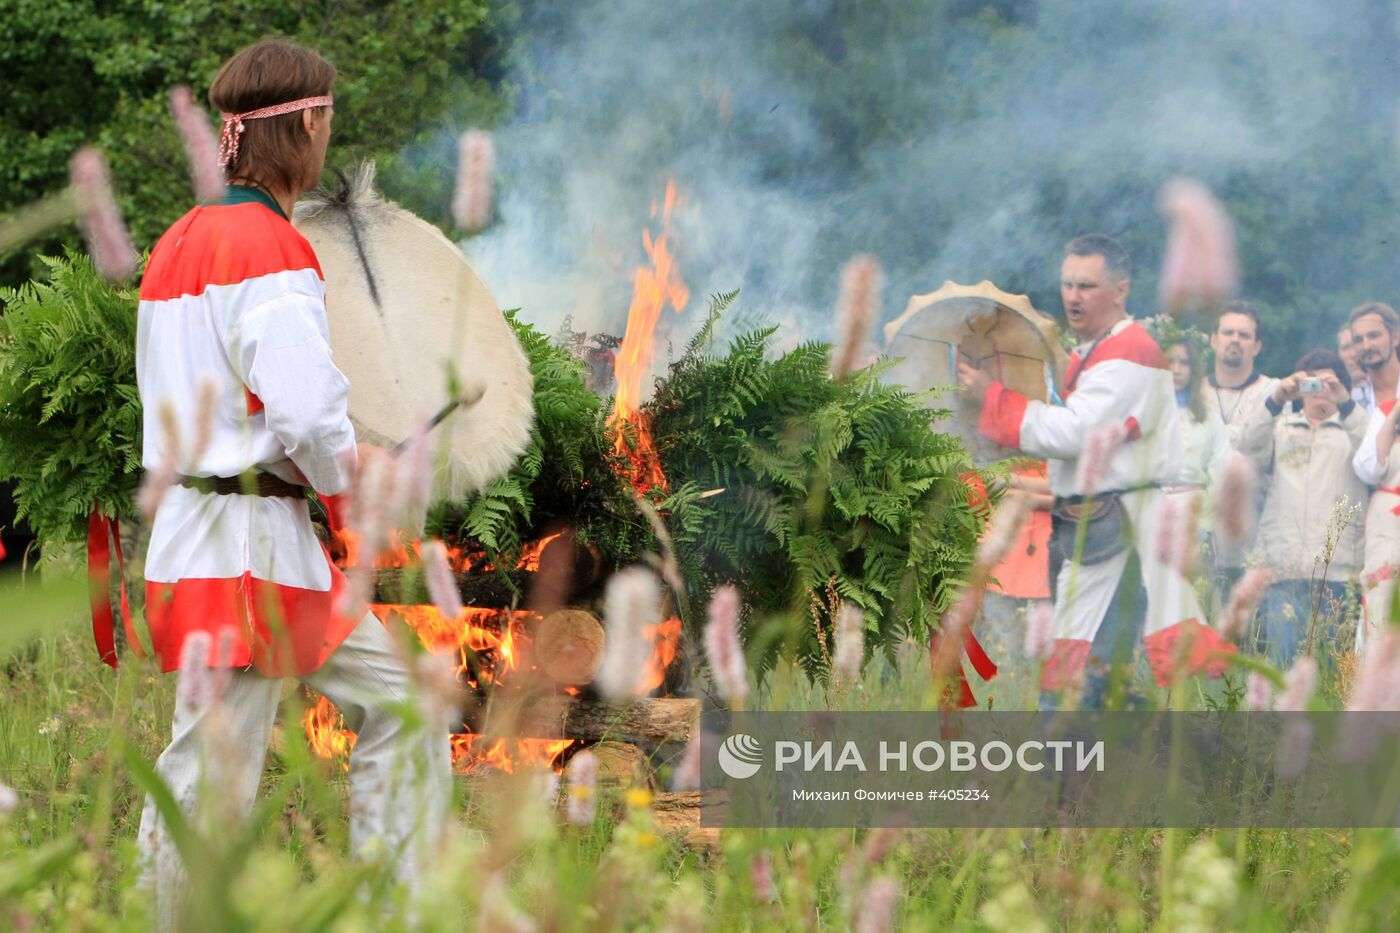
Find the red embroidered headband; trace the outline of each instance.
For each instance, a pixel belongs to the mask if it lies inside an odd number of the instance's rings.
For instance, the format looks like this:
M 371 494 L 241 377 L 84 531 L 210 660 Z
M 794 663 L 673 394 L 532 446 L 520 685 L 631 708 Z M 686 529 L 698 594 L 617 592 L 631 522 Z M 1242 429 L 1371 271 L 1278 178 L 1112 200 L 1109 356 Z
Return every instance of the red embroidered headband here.
M 238 114 L 222 113 L 223 123 L 220 139 L 219 156 L 219 165 L 225 167 L 236 160 L 239 148 L 240 137 L 245 130 L 244 121 L 281 115 L 316 107 L 331 106 L 334 99 L 329 95 L 306 98 Z

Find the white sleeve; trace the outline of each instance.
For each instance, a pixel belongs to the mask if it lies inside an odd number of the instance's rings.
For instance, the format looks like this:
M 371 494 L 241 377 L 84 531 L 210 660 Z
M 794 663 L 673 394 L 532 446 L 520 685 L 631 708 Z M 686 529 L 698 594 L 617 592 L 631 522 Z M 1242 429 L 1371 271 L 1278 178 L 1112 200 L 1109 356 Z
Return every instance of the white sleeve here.
M 1377 436 L 1387 416 L 1377 407 L 1371 412 L 1366 428 L 1365 434 L 1353 457 L 1353 468 L 1358 478 L 1370 487 L 1378 485 L 1383 481 L 1386 470 L 1380 466 L 1377 454 Z
M 1253 459 L 1261 470 L 1268 470 L 1273 459 L 1275 430 L 1277 417 L 1267 406 L 1271 396 L 1265 396 L 1255 401 L 1247 411 L 1239 413 L 1239 429 L 1235 442 L 1235 449 Z M 1284 402 L 1286 412 L 1289 402 Z
M 333 363 L 323 302 L 319 298 L 299 293 L 285 293 L 239 316 L 238 326 L 231 330 L 226 348 L 247 387 L 262 402 L 268 429 L 283 443 L 286 454 L 319 494 L 333 495 L 344 491 L 349 485 L 355 461 L 355 437 L 347 412 L 348 380 Z
M 1021 427 L 1020 446 L 1023 451 L 1036 457 L 1070 460 L 1077 459 L 1094 429 L 1110 424 L 1123 422 L 1138 413 L 1143 401 L 1151 395 L 1154 370 L 1121 360 L 1111 360 L 1087 370 L 1063 407 L 1032 401 L 1028 407 Z

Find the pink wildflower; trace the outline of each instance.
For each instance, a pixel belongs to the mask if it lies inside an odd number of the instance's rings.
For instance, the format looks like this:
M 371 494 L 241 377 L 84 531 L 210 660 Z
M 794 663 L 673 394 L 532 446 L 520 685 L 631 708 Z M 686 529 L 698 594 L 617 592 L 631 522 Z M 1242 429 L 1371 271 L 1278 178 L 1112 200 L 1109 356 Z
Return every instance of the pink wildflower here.
M 126 229 L 114 196 L 106 159 L 98 149 L 84 148 L 74 155 L 70 167 L 70 177 L 89 251 L 98 270 L 111 281 L 121 280 L 131 275 L 137 268 L 138 258 Z
M 183 141 L 193 180 L 197 199 L 205 203 L 218 201 L 223 198 L 225 190 L 224 174 L 219 164 L 218 143 L 208 117 L 196 105 L 190 87 L 178 86 L 171 91 L 170 104 L 174 123 Z
M 594 821 L 596 809 L 596 782 L 598 771 L 598 760 L 592 752 L 585 750 L 573 756 L 567 769 L 568 783 L 566 813 L 567 818 L 571 824 L 581 827 L 591 825 Z
M 494 147 L 491 134 L 478 130 L 469 130 L 462 134 L 459 141 L 458 175 L 452 204 L 454 219 L 461 229 L 474 233 L 485 228 L 491 219 L 494 160 Z
M 0 782 L 0 816 L 11 812 L 18 808 L 20 802 L 18 794 L 14 789 Z
M 697 790 L 701 787 L 701 771 L 702 767 L 700 734 L 696 732 L 691 738 L 672 776 L 672 791 L 681 792 Z
M 966 587 L 942 618 L 936 637 L 936 646 L 931 659 L 931 673 L 935 679 L 948 676 L 960 667 L 965 636 L 981 604 L 981 591 Z
M 1309 700 L 1315 690 L 1318 677 L 1318 664 L 1311 656 L 1302 656 L 1297 659 L 1294 664 L 1285 674 L 1285 687 L 1277 698 L 1276 709 L 1283 711 L 1305 711 Z
M 1169 496 L 1164 498 L 1159 514 L 1156 544 L 1156 554 L 1158 561 L 1178 571 L 1185 577 L 1192 573 L 1197 555 L 1197 527 L 1201 506 L 1201 497 L 1193 496 L 1186 500 Z
M 838 327 L 838 341 L 833 360 L 833 374 L 835 378 L 843 378 L 850 373 L 865 344 L 872 323 L 879 311 L 879 297 L 882 286 L 882 271 L 877 259 L 871 255 L 861 254 L 850 259 L 841 270 L 840 293 L 837 311 Z
M 853 683 L 859 678 L 864 658 L 864 613 L 857 607 L 848 603 L 843 603 L 837 617 L 834 634 L 835 648 L 832 664 L 834 674 L 840 683 Z
M 398 519 L 400 526 L 416 534 L 422 529 L 428 508 L 431 503 L 438 433 L 432 430 L 429 418 L 423 418 L 407 442 L 398 459 L 399 478 L 402 485 L 403 514 Z
M 885 933 L 892 928 L 894 910 L 899 894 L 899 888 L 897 882 L 889 876 L 880 876 L 871 880 L 864 889 L 856 911 L 854 927 L 856 933 Z
M 732 704 L 741 705 L 747 697 L 748 683 L 746 662 L 738 631 L 741 602 L 739 591 L 732 585 L 725 585 L 715 590 L 708 608 L 709 619 L 704 632 L 706 652 L 720 695 Z
M 657 623 L 660 615 L 661 590 L 655 574 L 647 567 L 633 566 L 614 574 L 608 581 L 605 591 L 605 613 L 607 629 L 604 657 L 595 681 L 599 690 L 607 699 L 619 700 L 634 696 L 639 686 L 639 680 L 651 651 L 650 644 L 643 631 L 644 626 Z
M 1395 717 L 1376 714 L 1400 711 L 1400 630 L 1388 625 L 1381 628 L 1378 637 L 1369 638 L 1360 659 L 1360 663 L 1346 707 L 1347 712 L 1352 714 L 1342 718 L 1342 727 L 1339 739 L 1339 751 L 1344 760 L 1358 762 L 1370 757 L 1374 750 L 1377 736 L 1383 725 L 1389 725 Z
M 1218 629 L 1225 638 L 1234 640 L 1244 635 L 1253 616 L 1255 608 L 1266 592 L 1274 579 L 1272 571 L 1267 568 L 1253 568 L 1245 573 L 1230 594 L 1230 599 L 1218 625 Z
M 1215 307 L 1236 293 L 1239 280 L 1238 261 L 1233 227 L 1223 207 L 1207 188 L 1197 182 L 1179 179 L 1166 184 L 1159 197 L 1159 208 L 1169 221 L 1168 239 L 1161 275 L 1159 289 L 1162 307 L 1171 315 L 1191 307 Z
M 1217 497 L 1216 530 L 1218 538 L 1229 547 L 1244 544 L 1253 529 L 1256 474 L 1255 468 L 1249 458 L 1236 452 L 1230 454 L 1222 473 L 1219 492 Z
M 771 852 L 764 848 L 753 860 L 750 867 L 750 874 L 756 898 L 763 903 L 774 903 L 777 899 L 777 892 L 773 880 L 773 862 Z
M 177 681 L 177 694 L 180 701 L 194 710 L 204 709 L 210 690 L 210 670 L 209 657 L 213 643 L 210 633 L 198 630 L 188 634 L 183 642 L 180 658 L 180 671 Z
M 439 540 L 434 539 L 424 543 L 421 549 L 421 554 L 427 587 L 434 604 L 442 615 L 448 619 L 456 619 L 461 615 L 463 608 L 457 583 L 450 566 L 446 546 Z
M 1043 661 L 1049 659 L 1054 651 L 1055 634 L 1053 605 L 1047 600 L 1039 600 L 1030 612 L 1027 625 L 1025 643 L 1025 651 L 1028 657 Z
M 1017 536 L 1031 512 L 1029 498 L 1018 490 L 1012 490 L 1003 497 L 989 523 L 976 555 L 976 565 L 987 573 L 999 565 L 1016 542 Z
M 1400 710 L 1400 629 L 1387 625 L 1381 628 L 1379 637 L 1371 639 L 1361 658 L 1355 681 L 1346 707 L 1348 711 L 1384 711 L 1391 712 Z
M 1283 780 L 1292 780 L 1302 774 L 1307 764 L 1313 737 L 1313 725 L 1304 715 L 1295 712 L 1285 716 L 1275 757 L 1275 772 Z
M 166 493 L 174 483 L 177 475 L 172 460 L 164 457 L 161 462 L 155 469 L 146 471 L 142 478 L 137 492 L 136 501 L 137 508 L 147 525 L 153 522 L 157 511 Z
M 217 383 L 213 377 L 206 374 L 199 381 L 194 438 L 194 445 L 191 461 L 196 464 L 201 460 L 212 440 L 218 390 Z
M 888 827 L 878 827 L 871 830 L 865 841 L 864 853 L 866 864 L 872 866 L 879 865 L 891 854 L 899 843 L 904 837 L 905 833 L 903 829 Z
M 1272 708 L 1274 689 L 1270 680 L 1257 672 L 1251 672 L 1248 676 L 1246 682 L 1245 702 L 1248 709 L 1255 711 L 1266 711 Z
M 1079 458 L 1077 479 L 1080 491 L 1085 496 L 1092 496 L 1100 487 L 1117 452 L 1128 438 L 1128 430 L 1124 424 L 1116 422 L 1097 427 L 1091 431 Z
M 1289 714 L 1285 716 L 1275 760 L 1275 771 L 1281 779 L 1290 780 L 1301 775 L 1307 764 L 1313 736 L 1313 724 L 1303 715 L 1316 686 L 1318 675 L 1318 663 L 1308 655 L 1299 658 L 1285 675 L 1285 687 L 1276 700 L 1276 709 Z

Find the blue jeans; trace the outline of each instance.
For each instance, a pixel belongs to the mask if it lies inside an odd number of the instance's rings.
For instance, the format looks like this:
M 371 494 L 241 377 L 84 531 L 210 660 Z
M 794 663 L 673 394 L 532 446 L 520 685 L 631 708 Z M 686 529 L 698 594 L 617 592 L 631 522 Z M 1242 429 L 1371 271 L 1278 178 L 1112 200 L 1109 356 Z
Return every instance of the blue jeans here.
M 1313 621 L 1315 605 L 1318 622 L 1314 651 L 1315 656 L 1324 656 L 1336 642 L 1342 613 L 1335 608 L 1346 599 L 1347 583 L 1338 581 L 1314 581 L 1303 579 L 1283 579 L 1272 584 L 1263 599 L 1260 615 L 1258 650 L 1266 653 L 1270 663 L 1281 669 L 1291 667 Z

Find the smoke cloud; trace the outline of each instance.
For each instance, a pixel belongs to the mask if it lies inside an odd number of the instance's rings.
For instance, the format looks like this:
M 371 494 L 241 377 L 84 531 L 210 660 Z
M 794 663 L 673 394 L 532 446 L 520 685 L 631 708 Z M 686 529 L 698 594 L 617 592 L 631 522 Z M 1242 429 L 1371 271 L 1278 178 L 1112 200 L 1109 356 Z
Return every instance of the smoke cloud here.
M 500 301 L 551 333 L 571 314 L 575 330 L 622 334 L 634 267 L 643 262 L 642 229 L 671 176 L 683 194 L 672 241 L 693 299 L 681 318 L 669 313 L 660 333 L 678 343 L 703 319 L 704 295 L 741 288 L 744 296 L 727 329 L 782 322 L 781 338 L 832 339 L 839 267 L 854 253 L 874 253 L 887 273 L 881 320 L 898 315 L 908 297 L 952 279 L 966 283 L 987 278 L 1058 315 L 1057 274 L 1062 245 L 1075 234 L 1099 230 L 1122 238 L 1136 261 L 1131 311 L 1152 314 L 1165 231 L 1156 209 L 1156 192 L 1172 177 L 1194 177 L 1214 189 L 1234 216 L 1240 243 L 1244 293 L 1266 308 L 1266 368 L 1278 371 L 1312 343 L 1330 343 L 1347 309 L 1363 299 L 1400 300 L 1400 270 L 1388 255 L 1400 231 L 1392 101 L 1397 43 L 1393 9 L 1379 0 L 1337 4 L 1208 0 L 1137 4 L 1092 0 L 857 4 L 838 0 L 750 3 L 733 0 L 612 0 L 531 5 L 523 20 L 511 76 L 518 93 L 514 115 L 496 133 L 500 206 L 497 222 L 464 247 Z

